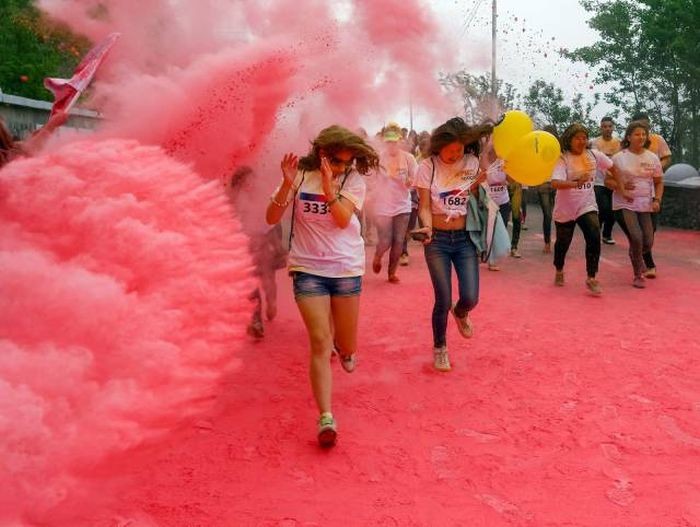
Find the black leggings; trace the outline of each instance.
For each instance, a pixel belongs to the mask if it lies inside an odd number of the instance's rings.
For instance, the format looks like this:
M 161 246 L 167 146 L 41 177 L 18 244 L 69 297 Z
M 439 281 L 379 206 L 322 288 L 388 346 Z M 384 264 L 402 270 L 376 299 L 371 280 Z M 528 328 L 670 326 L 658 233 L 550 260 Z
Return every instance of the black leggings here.
M 598 271 L 601 248 L 600 226 L 597 211 L 592 211 L 578 217 L 577 219 L 569 222 L 561 223 L 555 221 L 556 231 L 556 239 L 554 249 L 554 264 L 558 272 L 562 271 L 564 267 L 566 255 L 572 240 L 576 224 L 579 225 L 584 235 L 586 246 L 585 252 L 587 273 L 588 277 L 595 277 Z

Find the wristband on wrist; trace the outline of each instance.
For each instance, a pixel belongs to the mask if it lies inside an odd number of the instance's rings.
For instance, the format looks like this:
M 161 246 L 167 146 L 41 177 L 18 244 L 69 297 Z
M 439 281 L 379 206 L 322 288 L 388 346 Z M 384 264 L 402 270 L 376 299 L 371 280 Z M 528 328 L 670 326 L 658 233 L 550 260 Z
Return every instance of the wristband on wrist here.
M 289 197 L 285 202 L 279 202 L 277 201 L 275 196 L 273 195 L 271 196 L 270 197 L 270 202 L 278 207 L 283 208 L 287 207 L 290 202 L 290 201 Z
M 327 207 L 329 207 L 335 203 L 338 202 L 339 197 L 337 194 L 334 198 L 328 201 L 327 202 Z

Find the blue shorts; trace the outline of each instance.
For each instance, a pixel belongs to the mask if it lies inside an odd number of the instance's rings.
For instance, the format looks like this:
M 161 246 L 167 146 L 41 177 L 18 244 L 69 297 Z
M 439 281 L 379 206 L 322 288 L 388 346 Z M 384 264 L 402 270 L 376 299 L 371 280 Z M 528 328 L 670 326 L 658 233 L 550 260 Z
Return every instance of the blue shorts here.
M 301 297 L 318 296 L 355 296 L 360 294 L 361 290 L 362 280 L 362 276 L 333 278 L 314 275 L 302 272 L 293 272 L 293 288 L 295 300 Z

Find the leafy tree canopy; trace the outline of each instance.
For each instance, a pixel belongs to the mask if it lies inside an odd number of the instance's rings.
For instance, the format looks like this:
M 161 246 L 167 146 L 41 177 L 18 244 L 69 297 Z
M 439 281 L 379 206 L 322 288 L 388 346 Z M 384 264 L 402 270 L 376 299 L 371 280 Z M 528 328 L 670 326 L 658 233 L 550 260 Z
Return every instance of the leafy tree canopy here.
M 31 0 L 3 0 L 0 4 L 0 86 L 3 92 L 35 99 L 52 100 L 52 94 L 43 87 L 43 78 L 48 77 L 69 77 L 82 56 L 90 48 L 90 43 L 85 39 L 77 37 L 65 27 L 52 23 L 42 16 Z

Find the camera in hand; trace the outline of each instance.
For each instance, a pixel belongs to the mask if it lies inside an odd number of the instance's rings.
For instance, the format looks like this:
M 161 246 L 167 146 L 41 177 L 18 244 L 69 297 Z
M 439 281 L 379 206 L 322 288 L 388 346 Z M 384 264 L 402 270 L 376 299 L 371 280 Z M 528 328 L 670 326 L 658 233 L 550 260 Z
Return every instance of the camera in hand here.
M 413 240 L 420 241 L 422 242 L 428 238 L 428 234 L 425 232 L 418 232 L 414 231 L 410 233 L 410 235 Z

